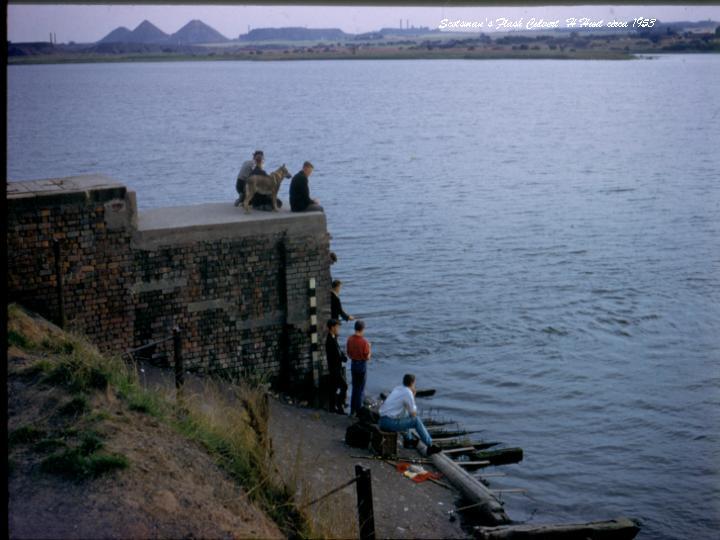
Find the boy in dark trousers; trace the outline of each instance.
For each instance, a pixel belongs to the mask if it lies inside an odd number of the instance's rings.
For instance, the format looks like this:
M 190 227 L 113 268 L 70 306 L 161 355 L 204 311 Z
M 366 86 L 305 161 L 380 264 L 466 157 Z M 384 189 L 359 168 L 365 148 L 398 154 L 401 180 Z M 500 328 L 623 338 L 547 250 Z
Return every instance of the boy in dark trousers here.
M 329 375 L 329 411 L 341 414 L 346 414 L 344 409 L 348 386 L 346 381 L 345 364 L 347 357 L 341 348 L 337 340 L 340 332 L 340 322 L 335 319 L 330 319 L 327 323 L 328 331 L 325 344 Z
M 351 416 L 357 415 L 363 403 L 363 395 L 366 382 L 367 364 L 370 360 L 371 356 L 371 348 L 370 344 L 364 337 L 365 324 L 362 320 L 357 320 L 354 325 L 355 333 L 348 338 L 346 347 L 348 356 L 352 360 L 351 365 L 352 384 L 351 405 Z

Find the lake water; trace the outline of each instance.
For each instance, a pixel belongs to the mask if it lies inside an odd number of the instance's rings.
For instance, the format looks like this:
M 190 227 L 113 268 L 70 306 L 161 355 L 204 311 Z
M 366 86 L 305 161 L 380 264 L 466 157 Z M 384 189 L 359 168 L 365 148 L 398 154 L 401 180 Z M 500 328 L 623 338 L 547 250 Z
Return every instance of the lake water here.
M 139 209 L 235 199 L 234 180 L 240 165 L 258 147 L 265 151 L 269 170 L 285 163 L 295 173 L 306 158 L 316 165 L 310 188 L 324 206 L 338 259 L 332 275 L 344 281 L 343 299 L 347 311 L 365 319 L 374 350 L 368 383 L 373 393 L 392 388 L 407 370 L 418 374 L 418 386 L 437 388 L 437 397 L 420 403 L 481 432 L 481 437 L 525 448 L 524 462 L 502 468 L 508 476 L 492 479 L 493 487 L 526 487 L 528 495 L 504 494 L 509 516 L 518 521 L 591 520 L 627 515 L 642 521 L 644 539 L 711 538 L 720 530 L 720 92 L 720 55 L 682 55 L 630 61 L 319 61 L 276 63 L 225 62 L 10 66 L 8 70 L 8 179 L 21 180 L 99 172 L 111 175 L 136 190 Z M 287 202 L 287 181 L 280 195 Z

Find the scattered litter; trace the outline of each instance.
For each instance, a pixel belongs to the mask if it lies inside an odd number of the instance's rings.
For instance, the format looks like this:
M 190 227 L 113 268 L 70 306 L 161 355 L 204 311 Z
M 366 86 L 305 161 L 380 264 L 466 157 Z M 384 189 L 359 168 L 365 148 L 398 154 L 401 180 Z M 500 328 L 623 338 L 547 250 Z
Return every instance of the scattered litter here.
M 427 471 L 420 465 L 413 465 L 405 462 L 401 462 L 396 465 L 397 471 L 402 473 L 405 476 L 417 483 L 430 479 L 438 480 L 443 476 L 439 473 Z

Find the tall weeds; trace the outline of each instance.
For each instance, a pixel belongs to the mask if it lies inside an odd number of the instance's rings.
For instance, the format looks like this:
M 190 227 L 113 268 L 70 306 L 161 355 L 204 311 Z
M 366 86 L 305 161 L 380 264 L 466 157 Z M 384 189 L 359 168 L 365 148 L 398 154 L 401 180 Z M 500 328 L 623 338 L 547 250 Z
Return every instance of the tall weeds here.
M 300 488 L 300 466 L 298 460 L 290 470 L 280 470 L 274 465 L 272 442 L 269 432 L 269 407 L 267 387 L 262 380 L 249 378 L 254 384 L 231 385 L 226 382 L 207 380 L 199 391 L 191 391 L 186 385 L 182 401 L 176 402 L 166 390 L 145 388 L 139 383 L 137 370 L 119 357 L 109 357 L 102 354 L 82 336 L 66 332 L 12 304 L 8 309 L 8 331 L 13 333 L 13 345 L 35 353 L 41 358 L 25 369 L 27 376 L 38 377 L 43 383 L 63 386 L 75 397 L 67 413 L 83 410 L 88 396 L 97 391 L 115 391 L 135 411 L 151 415 L 165 422 L 189 439 L 199 442 L 219 464 L 277 524 L 288 538 L 336 537 L 336 525 L 318 521 L 318 507 L 311 513 L 303 507 L 307 490 Z M 80 460 L 70 460 L 66 452 L 47 466 L 56 468 L 80 464 L 84 473 L 91 474 L 109 467 L 124 467 L 126 463 L 91 463 Z

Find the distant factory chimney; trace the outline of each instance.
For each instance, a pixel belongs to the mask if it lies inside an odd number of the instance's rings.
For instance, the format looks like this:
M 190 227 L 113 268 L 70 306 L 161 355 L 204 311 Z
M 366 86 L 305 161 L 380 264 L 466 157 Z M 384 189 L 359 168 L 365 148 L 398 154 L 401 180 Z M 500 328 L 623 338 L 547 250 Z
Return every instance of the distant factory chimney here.
M 53 31 L 53 43 L 56 44 L 57 42 L 56 35 Z
M 52 32 L 49 33 L 50 42 L 52 45 Z

